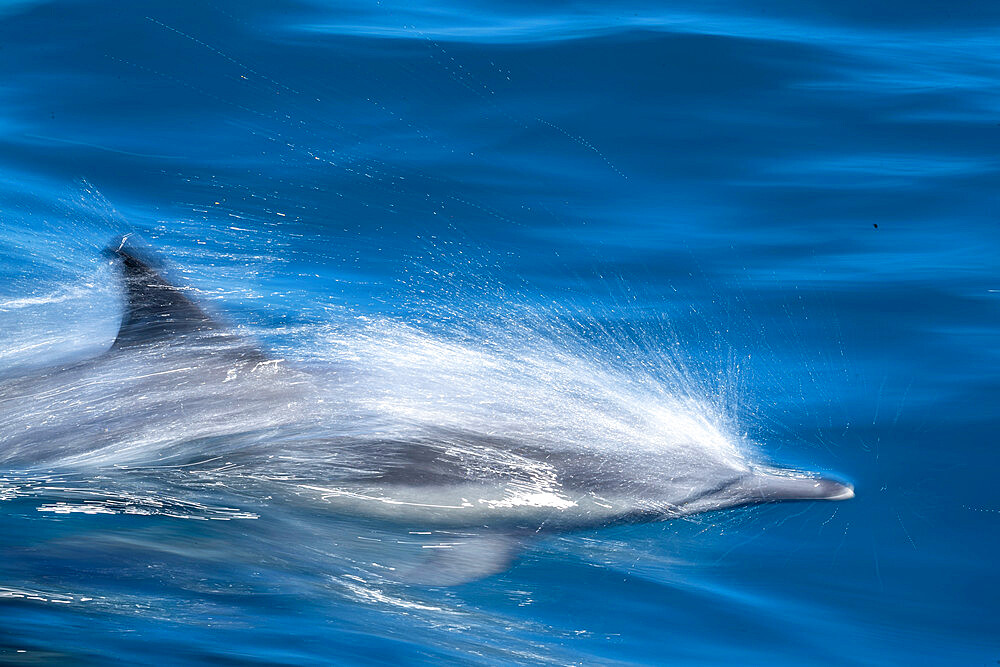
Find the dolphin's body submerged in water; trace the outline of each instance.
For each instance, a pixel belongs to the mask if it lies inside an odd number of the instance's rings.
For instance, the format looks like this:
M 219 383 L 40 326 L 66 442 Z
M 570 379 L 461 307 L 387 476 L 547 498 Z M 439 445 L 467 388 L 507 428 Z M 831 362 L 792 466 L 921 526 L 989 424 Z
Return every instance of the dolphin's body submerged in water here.
M 462 530 L 464 537 L 435 552 L 433 566 L 407 572 L 408 579 L 431 584 L 456 583 L 504 570 L 525 538 L 538 532 L 586 529 L 624 523 L 657 521 L 739 506 L 788 500 L 838 500 L 854 497 L 851 486 L 817 476 L 755 463 L 689 401 L 664 398 L 662 404 L 639 411 L 625 399 L 602 397 L 614 405 L 593 408 L 585 388 L 566 386 L 565 378 L 533 367 L 537 359 L 504 375 L 494 356 L 476 356 L 464 377 L 503 378 L 491 399 L 462 390 L 447 348 L 435 360 L 408 372 L 366 374 L 351 365 L 315 372 L 276 360 L 217 321 L 136 254 L 121 247 L 111 251 L 123 277 L 125 310 L 117 337 L 108 352 L 89 360 L 0 381 L 0 466 L 10 471 L 83 470 L 111 477 L 120 471 L 140 469 L 170 471 L 229 470 L 226 484 L 261 493 L 413 530 Z M 544 379 L 551 393 L 573 395 L 564 403 L 546 403 L 546 396 L 510 402 L 519 374 Z M 451 404 L 464 403 L 469 420 L 449 419 L 433 407 L 444 386 L 455 393 Z M 403 342 L 392 365 L 397 370 L 411 352 Z M 524 417 L 530 409 L 546 415 L 541 427 Z

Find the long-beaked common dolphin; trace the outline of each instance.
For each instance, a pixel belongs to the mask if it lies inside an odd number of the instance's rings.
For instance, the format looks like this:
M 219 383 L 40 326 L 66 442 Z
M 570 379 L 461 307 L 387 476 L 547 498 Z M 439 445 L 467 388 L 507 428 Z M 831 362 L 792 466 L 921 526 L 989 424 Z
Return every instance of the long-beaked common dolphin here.
M 525 540 L 537 533 L 590 529 L 617 524 L 660 521 L 733 507 L 790 500 L 840 500 L 854 497 L 852 486 L 819 476 L 757 463 L 700 412 L 700 404 L 662 397 L 662 403 L 637 412 L 634 406 L 590 408 L 588 390 L 570 387 L 556 372 L 514 368 L 491 401 L 463 395 L 470 411 L 493 419 L 448 420 L 433 409 L 438 391 L 430 374 L 442 373 L 441 386 L 456 384 L 446 350 L 435 363 L 394 375 L 341 368 L 321 372 L 295 367 L 269 355 L 215 318 L 122 241 L 108 250 L 122 277 L 125 309 L 116 339 L 105 353 L 92 359 L 0 381 L 0 466 L 15 470 L 86 470 L 104 475 L 139 466 L 173 469 L 223 457 L 233 477 L 257 486 L 259 493 L 407 529 L 461 531 L 461 537 L 435 552 L 433 562 L 402 574 L 406 580 L 435 585 L 458 583 L 505 570 Z M 573 394 L 572 400 L 544 406 L 545 396 L 511 404 L 518 378 L 534 373 L 552 394 Z M 465 382 L 496 372 L 497 360 L 478 357 Z M 431 382 L 416 411 L 405 396 L 422 382 Z M 543 427 L 524 417 L 527 410 L 549 411 Z

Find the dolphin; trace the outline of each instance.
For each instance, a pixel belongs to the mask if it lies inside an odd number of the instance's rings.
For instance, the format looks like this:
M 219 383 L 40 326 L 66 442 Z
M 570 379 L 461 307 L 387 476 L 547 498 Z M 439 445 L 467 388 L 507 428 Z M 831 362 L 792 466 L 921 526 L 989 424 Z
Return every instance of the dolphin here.
M 473 353 L 458 372 L 453 348 L 434 340 L 434 363 L 410 363 L 416 338 L 398 343 L 390 364 L 366 365 L 364 354 L 391 356 L 386 338 L 369 337 L 352 364 L 321 368 L 287 363 L 209 313 L 184 287 L 169 283 L 157 261 L 122 241 L 106 251 L 122 279 L 124 312 L 111 348 L 93 358 L 0 379 L 0 467 L 9 471 L 76 470 L 107 480 L 137 469 L 169 482 L 165 471 L 212 471 L 214 483 L 286 502 L 411 531 L 446 531 L 455 536 L 426 561 L 399 573 L 402 581 L 447 586 L 502 572 L 535 535 L 672 519 L 747 505 L 785 501 L 842 500 L 854 497 L 853 486 L 815 474 L 760 463 L 711 419 L 700 402 L 665 395 L 655 404 L 638 409 L 626 393 L 599 394 L 592 379 L 572 388 L 565 377 L 578 371 L 575 360 L 558 351 L 559 367 L 574 369 L 562 374 L 551 369 L 547 355 L 519 360 L 511 369 L 494 355 Z M 517 380 L 534 377 L 545 392 L 516 402 Z M 499 386 L 489 400 L 482 398 L 477 380 Z M 443 399 L 447 389 L 460 398 Z

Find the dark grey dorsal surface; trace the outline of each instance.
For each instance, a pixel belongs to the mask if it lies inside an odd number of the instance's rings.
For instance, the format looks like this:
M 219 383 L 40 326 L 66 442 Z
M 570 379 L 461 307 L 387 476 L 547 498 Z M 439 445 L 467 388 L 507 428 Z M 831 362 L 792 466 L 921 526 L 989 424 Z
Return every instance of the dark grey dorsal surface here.
M 137 346 L 161 343 L 191 342 L 216 344 L 242 356 L 265 359 L 265 355 L 255 347 L 239 338 L 224 325 L 213 318 L 200 306 L 185 295 L 182 290 L 166 281 L 155 268 L 122 245 L 120 247 L 110 246 L 107 251 L 110 256 L 116 258 L 124 286 L 124 311 L 118 333 L 111 350 L 121 350 Z

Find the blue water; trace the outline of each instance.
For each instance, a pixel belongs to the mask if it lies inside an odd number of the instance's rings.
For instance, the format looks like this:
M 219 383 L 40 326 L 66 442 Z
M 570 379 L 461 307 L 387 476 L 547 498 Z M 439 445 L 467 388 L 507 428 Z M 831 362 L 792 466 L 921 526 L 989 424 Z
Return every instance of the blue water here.
M 135 231 L 219 312 L 291 358 L 306 362 L 323 351 L 309 332 L 356 317 L 388 317 L 429 331 L 449 319 L 483 322 L 502 337 L 505 306 L 513 302 L 594 332 L 588 353 L 628 367 L 621 350 L 650 356 L 678 348 L 708 393 L 723 394 L 739 426 L 769 460 L 834 474 L 855 484 L 858 497 L 848 502 L 776 505 L 539 539 L 504 573 L 450 588 L 374 587 L 341 576 L 334 534 L 353 539 L 366 531 L 247 496 L 228 521 L 192 521 L 171 513 L 54 513 L 57 482 L 30 493 L 0 492 L 0 661 L 11 664 L 623 663 L 628 664 L 993 664 L 1000 659 L 1000 585 L 994 570 L 1000 532 L 997 433 L 1000 398 L 1000 93 L 1000 3 L 804 2 L 557 3 L 243 2 L 153 2 L 3 2 L 0 9 L 0 361 L 4 374 L 94 352 L 111 343 L 119 314 L 103 248 L 114 237 Z

